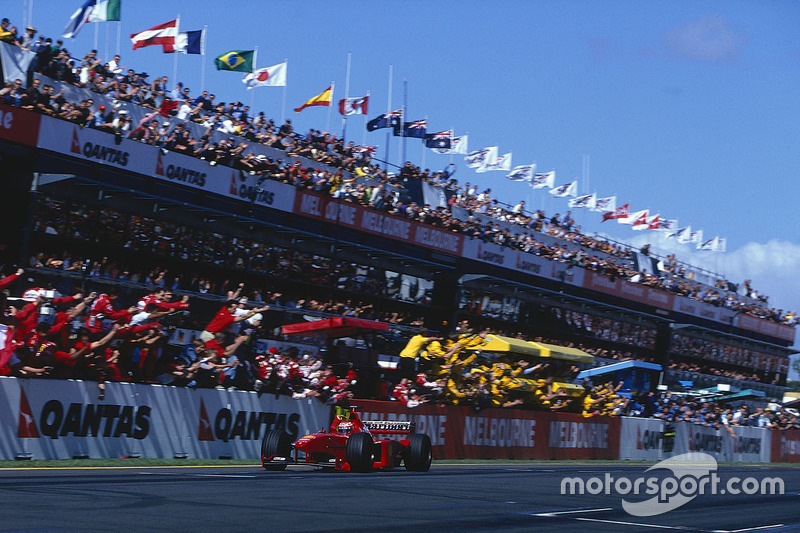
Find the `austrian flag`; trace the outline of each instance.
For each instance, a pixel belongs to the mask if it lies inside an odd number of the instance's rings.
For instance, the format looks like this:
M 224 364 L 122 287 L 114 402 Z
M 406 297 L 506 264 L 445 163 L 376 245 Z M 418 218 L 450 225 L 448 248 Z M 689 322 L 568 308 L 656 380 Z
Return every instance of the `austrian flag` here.
M 176 19 L 153 27 L 138 33 L 130 34 L 131 41 L 133 42 L 133 50 L 148 46 L 157 45 L 162 45 L 164 53 L 171 53 L 175 51 L 176 38 L 178 34 L 178 20 Z

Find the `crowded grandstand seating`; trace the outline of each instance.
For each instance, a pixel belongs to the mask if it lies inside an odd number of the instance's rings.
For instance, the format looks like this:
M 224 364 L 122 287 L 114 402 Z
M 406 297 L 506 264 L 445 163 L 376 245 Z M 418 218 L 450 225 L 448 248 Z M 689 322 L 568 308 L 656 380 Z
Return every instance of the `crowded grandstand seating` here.
M 432 401 L 475 408 L 510 407 L 580 413 L 587 417 L 602 415 L 656 416 L 669 421 L 685 420 L 719 427 L 738 424 L 786 428 L 799 426 L 791 412 L 735 415 L 718 404 L 627 392 L 620 383 L 575 383 L 579 367 L 562 363 L 536 363 L 513 357 L 490 357 L 480 351 L 488 333 L 575 348 L 607 361 L 655 361 L 656 326 L 553 305 L 491 305 L 487 294 L 465 288 L 460 296 L 461 325 L 446 337 L 426 337 L 418 352 L 419 368 L 385 372 L 344 361 L 332 365 L 330 354 L 305 352 L 296 346 L 269 349 L 259 340 L 286 341 L 274 328 L 290 321 L 336 315 L 384 321 L 394 325 L 381 346 L 399 353 L 413 338 L 431 304 L 434 280 L 241 235 L 107 206 L 93 206 L 51 195 L 39 195 L 32 210 L 31 255 L 25 270 L 0 281 L 14 299 L 6 317 L 17 345 L 1 373 L 27 378 L 77 378 L 97 381 L 102 398 L 106 381 L 130 381 L 202 388 L 229 387 L 298 398 L 313 397 L 333 405 L 358 397 L 398 401 L 410 407 Z M 748 280 L 737 286 L 719 276 L 704 276 L 670 255 L 643 269 L 641 254 L 623 245 L 582 232 L 570 217 L 512 208 L 452 176 L 452 167 L 434 173 L 408 162 L 394 173 L 373 159 L 374 149 L 344 142 L 334 134 L 313 129 L 300 135 L 288 120 L 281 125 L 237 102 L 218 102 L 208 91 L 194 96 L 189 89 L 161 95 L 144 71 L 114 72 L 92 51 L 80 59 L 45 42 L 28 44 L 37 54 L 29 80 L 8 83 L 0 93 L 1 102 L 102 131 L 120 141 L 123 137 L 267 179 L 274 180 L 480 240 L 530 253 L 554 262 L 585 269 L 790 326 L 798 324 L 798 314 L 770 308 L 767 297 L 753 289 Z M 680 373 L 783 386 L 788 369 L 787 357 L 677 333 L 672 341 L 669 368 Z M 208 338 L 173 344 L 177 329 L 207 332 L 222 307 L 236 318 Z M 431 206 L 416 192 L 419 182 L 442 191 L 447 205 Z M 35 277 L 41 288 L 31 290 L 26 275 Z M 534 325 L 525 332 L 514 326 L 518 321 Z M 56 287 L 65 297 L 49 294 Z

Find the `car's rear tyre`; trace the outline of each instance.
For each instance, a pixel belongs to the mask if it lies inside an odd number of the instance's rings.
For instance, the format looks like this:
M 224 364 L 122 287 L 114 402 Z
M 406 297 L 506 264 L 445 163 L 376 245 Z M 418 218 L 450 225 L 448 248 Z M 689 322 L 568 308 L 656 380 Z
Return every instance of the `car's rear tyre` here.
M 349 437 L 346 447 L 346 459 L 350 466 L 350 470 L 354 472 L 371 472 L 373 467 L 373 453 L 374 443 L 371 435 L 364 433 L 354 433 Z
M 264 464 L 265 460 L 275 456 L 288 458 L 291 453 L 291 439 L 288 434 L 281 430 L 270 430 L 264 437 L 262 441 L 261 453 L 262 457 L 262 463 L 264 468 L 269 471 L 282 471 L 286 469 L 286 464 Z
M 405 466 L 407 470 L 412 471 L 425 472 L 429 470 L 432 462 L 432 445 L 429 436 L 425 434 L 412 434 L 405 458 Z

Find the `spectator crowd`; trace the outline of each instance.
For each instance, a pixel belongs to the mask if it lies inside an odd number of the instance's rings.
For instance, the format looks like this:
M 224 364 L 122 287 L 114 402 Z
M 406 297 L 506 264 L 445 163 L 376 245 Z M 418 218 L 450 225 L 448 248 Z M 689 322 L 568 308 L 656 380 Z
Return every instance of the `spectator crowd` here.
M 327 403 L 345 402 L 360 391 L 413 406 L 430 401 L 476 407 L 519 407 L 581 413 L 585 416 L 649 413 L 667 419 L 724 425 L 750 423 L 797 427 L 797 417 L 758 411 L 743 419 L 717 405 L 627 396 L 618 384 L 576 385 L 577 366 L 488 357 L 480 351 L 489 332 L 520 336 L 519 332 L 486 329 L 479 332 L 463 322 L 449 337 L 439 338 L 426 331 L 412 338 L 400 357 L 400 378 L 365 388 L 355 368 L 338 369 L 313 355 L 293 349 L 258 352 L 255 340 L 272 335 L 261 325 L 270 305 L 419 326 L 422 318 L 393 308 L 379 309 L 367 300 L 339 300 L 308 294 L 287 294 L 278 286 L 248 290 L 226 278 L 159 267 L 144 270 L 112 254 L 94 261 L 72 256 L 65 243 L 98 244 L 169 259 L 270 276 L 275 279 L 300 279 L 341 290 L 430 305 L 431 281 L 245 238 L 207 232 L 188 226 L 44 196 L 37 205 L 35 232 L 50 246 L 35 252 L 28 266 L 76 273 L 82 276 L 145 284 L 152 290 L 132 306 L 120 306 L 115 291 L 54 297 L 46 289 L 31 289 L 6 308 L 5 320 L 14 339 L 13 352 L 0 374 L 24 377 L 95 379 L 102 399 L 106 381 L 162 382 L 191 387 L 231 387 L 296 397 L 316 397 Z M 326 131 L 295 132 L 290 119 L 280 125 L 239 102 L 219 102 L 211 92 L 194 93 L 180 82 L 170 89 L 168 76 L 154 77 L 123 66 L 119 55 L 106 62 L 93 50 L 79 59 L 29 26 L 21 36 L 6 18 L 2 20 L 0 39 L 36 53 L 29 80 L 10 81 L 0 92 L 0 102 L 97 130 L 205 160 L 210 165 L 226 165 L 261 178 L 280 181 L 487 242 L 514 248 L 552 260 L 792 326 L 798 324 L 798 313 L 768 308 L 768 299 L 745 282 L 738 287 L 720 278 L 712 287 L 695 281 L 691 268 L 669 255 L 655 274 L 635 267 L 636 253 L 627 247 L 583 233 L 569 212 L 549 216 L 542 210 L 527 212 L 523 201 L 510 208 L 491 197 L 491 190 L 453 179 L 454 165 L 436 173 L 409 163 L 392 173 L 373 160 L 374 148 L 348 143 Z M 764 372 L 786 372 L 782 358 L 678 335 L 674 353 L 704 359 L 708 363 L 673 361 L 671 368 L 762 382 Z M 588 338 L 643 348 L 643 354 L 596 345 L 570 344 L 604 358 L 646 360 L 655 343 L 655 329 L 553 307 L 554 319 Z M 166 342 L 175 325 L 201 326 L 191 312 L 188 293 L 213 294 L 229 298 L 195 341 L 178 352 Z M 448 205 L 431 207 L 409 193 L 411 182 L 423 182 L 443 191 Z M 88 90 L 104 98 L 67 101 L 63 84 Z M 136 124 L 121 103 L 133 104 L 149 110 Z M 466 299 L 465 310 L 481 316 L 483 295 Z M 267 157 L 252 149 L 259 144 L 284 152 L 285 158 Z M 716 367 L 713 363 L 753 368 L 753 374 Z M 9 288 L 23 270 L 0 280 L 0 288 Z M 456 208 L 467 211 L 468 217 L 457 217 Z
M 208 90 L 195 95 L 179 81 L 170 89 L 168 76 L 155 77 L 151 82 L 147 73 L 123 68 L 119 54 L 105 62 L 94 49 L 78 60 L 57 40 L 47 39 L 30 26 L 21 36 L 13 25 L 5 23 L 5 40 L 37 54 L 29 69 L 54 81 L 44 84 L 36 77 L 27 88 L 21 79 L 10 83 L 0 92 L 0 101 L 112 133 L 121 139 L 125 137 L 207 160 L 210 165 L 224 164 L 252 174 L 325 193 L 345 201 L 356 202 L 482 240 L 520 249 L 553 260 L 667 291 L 710 304 L 791 325 L 798 323 L 798 313 L 768 308 L 766 296 L 755 291 L 747 280 L 739 287 L 719 278 L 712 287 L 695 281 L 692 269 L 668 255 L 657 273 L 636 269 L 631 249 L 581 232 L 569 211 L 549 217 L 544 211 L 526 212 L 523 200 L 513 207 L 504 206 L 491 196 L 491 191 L 466 182 L 462 187 L 453 176 L 454 165 L 436 173 L 408 162 L 397 172 L 390 172 L 371 160 L 375 149 L 344 142 L 333 133 L 310 130 L 303 134 L 295 132 L 290 120 L 280 125 L 239 102 L 220 102 Z M 407 186 L 412 181 L 426 182 L 442 189 L 448 199 L 448 207 L 432 207 L 410 197 Z M 91 97 L 79 102 L 68 102 L 54 86 L 64 83 L 111 98 L 115 105 L 96 104 Z M 134 125 L 120 101 L 151 109 L 149 114 Z M 264 145 L 284 152 L 286 161 L 254 153 L 253 146 Z M 450 208 L 455 206 L 471 213 L 465 221 L 455 217 Z M 559 238 L 563 244 L 546 244 L 538 234 Z M 214 142 L 214 131 L 231 136 Z M 197 124 L 203 134 L 195 135 L 188 124 Z M 303 167 L 299 156 L 317 165 Z

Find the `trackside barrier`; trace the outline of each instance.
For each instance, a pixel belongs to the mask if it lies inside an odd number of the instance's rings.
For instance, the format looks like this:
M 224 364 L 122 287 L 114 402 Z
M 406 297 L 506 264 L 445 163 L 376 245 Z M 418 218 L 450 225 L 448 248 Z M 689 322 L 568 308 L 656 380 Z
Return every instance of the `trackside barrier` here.
M 466 407 L 424 404 L 413 409 L 409 409 L 396 402 L 387 402 L 359 400 L 358 404 L 362 406 L 361 417 L 366 420 L 406 420 L 415 422 L 417 432 L 427 434 L 431 439 L 436 459 L 478 458 L 493 459 L 617 459 L 619 450 L 619 418 L 600 418 L 586 419 L 578 415 L 510 409 L 488 409 L 478 413 Z
M 767 463 L 774 459 L 776 453 L 773 447 L 773 439 L 779 439 L 783 434 L 765 428 L 732 426 L 733 437 L 726 428 L 719 429 L 686 422 L 679 422 L 670 426 L 670 431 L 665 435 L 667 425 L 660 419 L 635 418 L 623 417 L 621 423 L 619 458 L 625 460 L 661 460 L 671 456 L 691 452 L 705 452 L 724 462 L 754 462 Z M 797 432 L 795 450 L 800 453 L 800 432 Z M 788 450 L 792 450 L 792 443 L 783 447 Z M 796 456 L 795 461 L 800 461 L 800 454 Z
M 771 462 L 783 462 L 800 463 L 800 430 L 788 430 L 784 431 L 773 431 L 772 439 Z
M 664 437 L 665 424 L 663 420 L 650 418 L 640 418 L 622 417 L 621 425 L 619 458 L 625 460 L 637 460 L 658 461 L 670 455 L 664 453 L 665 447 L 669 451 L 669 445 L 665 446 Z
M 259 458 L 261 438 L 271 429 L 284 429 L 293 440 L 329 426 L 330 408 L 313 399 L 296 400 L 247 392 L 108 382 L 104 400 L 98 400 L 97 383 L 71 380 L 24 380 L 0 376 L 0 461 L 21 458 L 43 459 L 144 457 L 155 458 Z M 424 404 L 411 410 L 396 402 L 359 400 L 363 420 L 415 421 L 417 431 L 430 435 L 436 459 L 474 458 L 497 459 L 612 459 L 657 461 L 674 455 L 695 451 L 707 452 L 720 461 L 751 462 L 800 462 L 800 430 L 780 431 L 750 427 L 733 427 L 735 438 L 726 430 L 682 422 L 673 425 L 665 438 L 666 425 L 662 420 L 624 417 L 598 417 L 586 419 L 578 415 L 510 409 L 490 409 L 478 412 L 466 407 Z
M 331 409 L 314 399 L 294 400 L 288 397 L 258 396 L 255 392 L 207 389 L 199 390 L 176 387 L 122 383 L 107 383 L 105 399 L 99 401 L 97 383 L 68 380 L 25 380 L 3 377 L 0 382 L 0 460 L 20 458 L 61 459 L 77 457 L 112 458 L 137 456 L 152 458 L 259 458 L 261 438 L 271 429 L 283 429 L 295 439 L 328 425 Z

